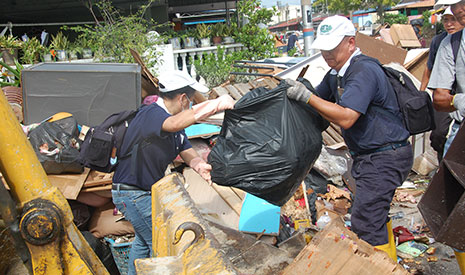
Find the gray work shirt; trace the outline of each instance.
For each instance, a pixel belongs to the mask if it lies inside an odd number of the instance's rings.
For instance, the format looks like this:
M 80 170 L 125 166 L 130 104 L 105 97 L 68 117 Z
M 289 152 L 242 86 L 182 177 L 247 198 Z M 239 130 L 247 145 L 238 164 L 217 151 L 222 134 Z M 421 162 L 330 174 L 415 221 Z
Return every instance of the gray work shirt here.
M 457 121 L 461 122 L 465 114 L 465 34 L 463 33 L 457 57 L 457 61 L 455 65 L 451 44 L 451 35 L 447 35 L 441 43 L 439 47 L 434 65 L 428 85 L 429 89 L 434 89 L 438 88 L 451 90 L 456 77 L 457 75 L 457 81 L 456 94 L 454 101 L 454 105 L 457 111 L 451 112 L 450 116 Z

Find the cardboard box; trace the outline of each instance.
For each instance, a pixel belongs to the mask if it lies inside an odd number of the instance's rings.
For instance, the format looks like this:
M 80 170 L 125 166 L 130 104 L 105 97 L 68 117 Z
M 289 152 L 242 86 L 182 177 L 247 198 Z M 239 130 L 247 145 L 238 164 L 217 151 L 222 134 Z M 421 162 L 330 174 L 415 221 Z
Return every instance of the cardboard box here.
M 383 41 L 374 38 L 360 33 L 356 33 L 356 46 L 359 47 L 363 54 L 377 59 L 383 64 L 387 64 L 393 62 L 403 65 L 407 52 L 406 50 L 387 43 Z
M 394 45 L 399 46 L 405 48 L 416 48 L 421 47 L 421 44 L 416 35 L 414 30 L 412 26 L 407 24 L 393 24 L 390 29 L 390 34 Z

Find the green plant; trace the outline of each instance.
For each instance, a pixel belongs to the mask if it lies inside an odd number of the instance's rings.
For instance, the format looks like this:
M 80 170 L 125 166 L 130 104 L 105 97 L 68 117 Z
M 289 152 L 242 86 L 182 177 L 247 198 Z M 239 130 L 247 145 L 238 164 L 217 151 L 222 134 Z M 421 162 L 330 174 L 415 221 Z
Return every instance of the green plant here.
M 234 32 L 237 27 L 237 26 L 238 25 L 233 22 L 231 22 L 230 25 L 225 24 L 223 28 L 223 34 L 225 37 L 230 36 L 230 37 L 234 36 Z
M 53 49 L 58 50 L 67 50 L 69 46 L 69 41 L 67 37 L 60 31 L 55 35 L 56 36 L 52 35 L 51 46 Z
M 217 23 L 213 25 L 212 26 L 212 36 L 223 37 L 224 35 L 224 29 L 225 24 L 223 23 Z
M 230 72 L 235 71 L 242 72 L 246 72 L 246 69 L 233 68 L 233 65 L 235 61 L 243 59 L 246 55 L 244 51 L 233 52 L 231 53 L 226 53 L 223 47 L 217 46 L 217 53 L 204 54 L 201 58 L 193 61 L 195 68 L 197 74 L 204 78 L 208 87 L 211 88 L 216 87 L 225 82 L 231 79 Z M 239 75 L 234 78 L 235 82 L 246 82 L 251 78 L 246 76 Z
M 34 37 L 23 43 L 21 48 L 22 50 L 22 55 L 20 59 L 23 64 L 32 64 L 38 62 L 40 59 L 40 54 L 44 53 L 45 48 L 41 44 L 39 40 L 35 37 Z
M 384 23 L 388 23 L 389 25 L 398 24 L 408 24 L 408 17 L 405 15 L 400 13 L 398 14 L 394 14 L 386 13 L 384 17 Z
M 422 13 L 422 15 L 423 23 L 421 29 L 422 37 L 426 39 L 428 39 L 432 38 L 435 34 L 436 32 L 434 27 L 435 26 L 430 23 L 431 12 L 427 10 Z
M 16 66 L 12 67 L 8 65 L 4 62 L 0 60 L 0 73 L 1 71 L 0 80 L 0 87 L 11 86 L 20 87 L 21 72 L 23 68 L 23 67 L 15 58 L 14 62 Z
M 22 43 L 20 40 L 13 36 L 7 35 L 9 36 L 0 36 L 0 48 L 9 49 L 13 50 L 21 47 Z
M 143 55 L 148 49 L 152 48 L 157 44 L 162 44 L 164 40 L 161 36 L 155 43 L 151 42 L 147 36 L 151 29 L 168 26 L 168 24 L 157 24 L 151 19 L 145 19 L 145 11 L 150 7 L 154 0 L 148 0 L 147 4 L 141 6 L 141 8 L 126 16 L 122 15 L 118 10 L 112 6 L 112 1 L 108 0 L 102 0 L 95 3 L 89 0 L 87 7 L 95 19 L 96 25 L 75 26 L 69 28 L 79 34 L 78 38 L 88 41 L 94 54 L 94 58 L 101 62 L 110 62 L 133 63 L 134 59 L 130 52 L 130 48 L 140 53 L 147 67 L 151 68 L 159 61 L 160 51 L 153 51 L 148 58 Z
M 198 39 L 209 38 L 211 34 L 211 30 L 208 26 L 203 23 L 201 23 L 196 25 L 196 36 Z
M 249 22 L 237 29 L 235 39 L 238 42 L 243 44 L 247 49 L 246 59 L 253 60 L 261 59 L 275 56 L 275 49 L 274 47 L 275 43 L 273 35 L 271 35 L 267 28 L 260 27 L 271 22 L 271 17 L 277 13 L 276 8 L 270 9 L 260 8 L 261 0 L 245 0 L 241 1 L 238 1 L 238 13 L 244 15 L 248 20 Z

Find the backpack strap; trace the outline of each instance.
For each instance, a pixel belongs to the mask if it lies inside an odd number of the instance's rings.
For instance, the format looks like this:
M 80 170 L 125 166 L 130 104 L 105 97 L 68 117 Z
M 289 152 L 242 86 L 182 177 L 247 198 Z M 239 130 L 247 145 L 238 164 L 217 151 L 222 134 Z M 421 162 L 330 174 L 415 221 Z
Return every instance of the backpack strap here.
M 375 104 L 370 104 L 368 109 L 371 109 L 380 113 L 384 114 L 389 117 L 397 121 L 401 122 L 402 126 L 404 123 L 402 119 L 390 111 L 382 107 Z M 363 60 L 367 60 L 375 63 L 378 64 L 384 73 L 386 77 L 386 80 L 390 83 L 386 69 L 377 59 L 362 54 L 355 56 L 351 61 L 351 65 L 361 59 Z M 396 98 L 396 102 L 398 102 L 396 91 L 393 91 Z M 398 78 L 402 77 L 401 76 L 400 72 L 399 75 L 396 75 L 397 79 Z M 393 90 L 394 90 L 394 87 L 390 84 Z
M 460 31 L 455 33 L 451 35 L 451 45 L 453 53 L 454 61 L 455 62 L 456 62 L 458 53 L 460 46 L 461 41 L 463 32 L 463 30 Z
M 462 30 L 452 34 L 451 39 L 451 44 L 454 60 L 454 64 L 456 64 L 458 53 L 460 47 L 463 31 L 464 30 Z M 456 89 L 457 85 L 457 77 L 455 77 L 453 85 L 451 90 L 452 94 L 455 94 Z

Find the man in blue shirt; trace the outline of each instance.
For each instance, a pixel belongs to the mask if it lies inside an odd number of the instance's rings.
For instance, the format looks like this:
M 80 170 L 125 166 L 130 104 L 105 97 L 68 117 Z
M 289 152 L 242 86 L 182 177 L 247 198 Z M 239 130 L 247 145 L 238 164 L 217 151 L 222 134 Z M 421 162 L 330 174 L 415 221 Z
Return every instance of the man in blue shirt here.
M 369 57 L 363 56 L 355 44 L 355 30 L 353 25 L 347 18 L 340 16 L 332 16 L 322 21 L 318 28 L 317 37 L 312 47 L 320 50 L 326 62 L 332 69 L 326 75 L 314 94 L 301 83 L 291 80 L 285 81 L 292 86 L 286 91 L 290 98 L 309 104 L 325 118 L 341 127 L 343 136 L 353 158 L 352 175 L 356 181 L 355 197 L 351 216 L 352 230 L 362 239 L 388 253 L 396 261 L 395 245 L 390 220 L 388 216 L 391 202 L 396 188 L 400 186 L 408 175 L 413 163 L 413 155 L 411 146 L 408 141 L 409 132 L 405 129 L 394 91 L 381 67 Z
M 300 44 L 298 40 L 299 33 L 298 32 L 294 32 L 296 33 L 291 34 L 289 38 L 288 39 L 287 48 L 287 52 L 288 52 L 296 47 L 295 46 L 296 44 L 300 52 L 301 51 L 302 51 Z
M 217 112 L 233 108 L 234 100 L 228 95 L 200 103 L 191 108 L 192 98 L 196 90 L 206 92 L 208 88 L 198 83 L 186 73 L 179 71 L 170 71 L 159 76 L 160 96 L 156 102 L 142 107 L 128 127 L 122 146 L 121 151 L 124 155 L 132 151 L 131 157 L 120 160 L 113 177 L 112 198 L 115 205 L 133 225 L 135 232 L 135 237 L 130 251 L 128 267 L 128 274 L 135 274 L 134 259 L 150 257 L 152 248 L 152 223 L 151 186 L 163 177 L 168 166 L 179 154 L 185 162 L 211 184 L 211 166 L 204 161 L 191 146 L 183 129 Z

